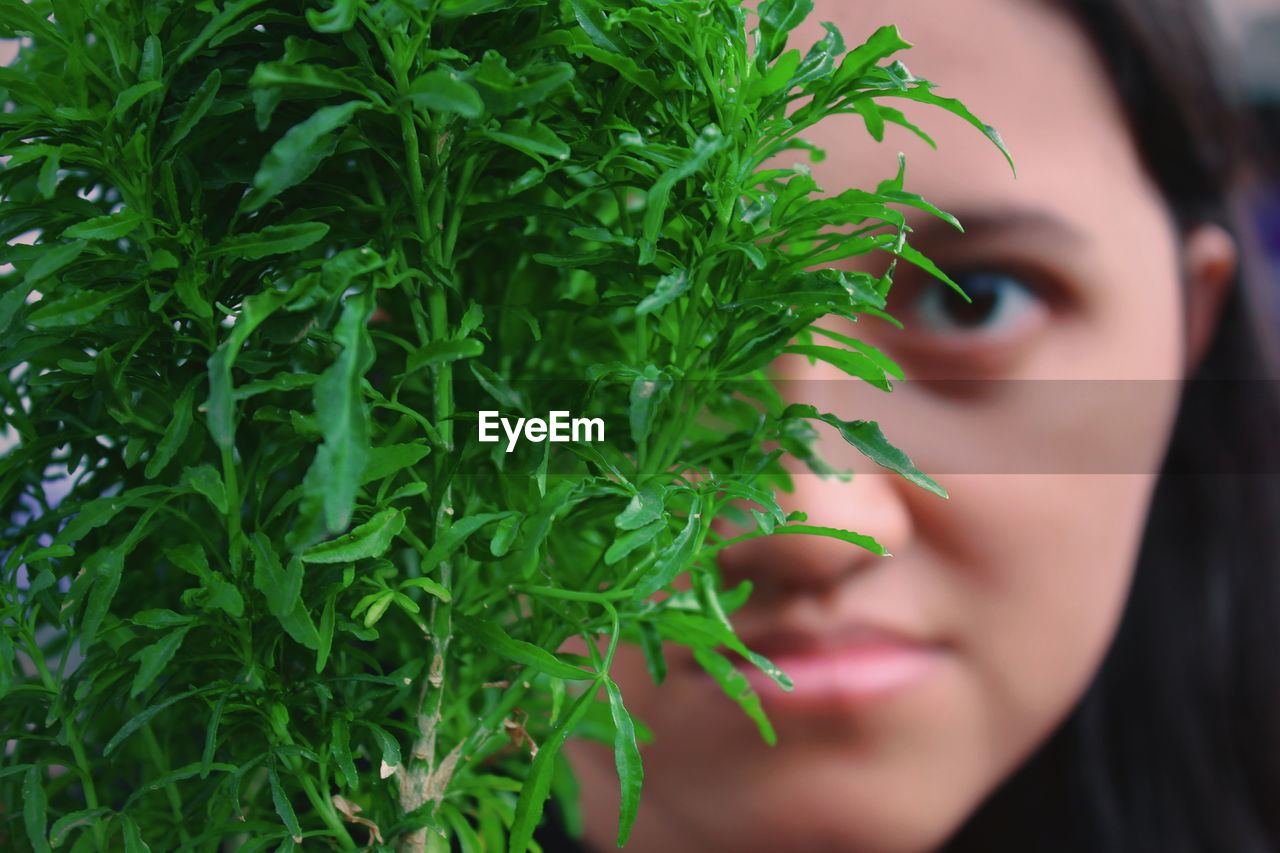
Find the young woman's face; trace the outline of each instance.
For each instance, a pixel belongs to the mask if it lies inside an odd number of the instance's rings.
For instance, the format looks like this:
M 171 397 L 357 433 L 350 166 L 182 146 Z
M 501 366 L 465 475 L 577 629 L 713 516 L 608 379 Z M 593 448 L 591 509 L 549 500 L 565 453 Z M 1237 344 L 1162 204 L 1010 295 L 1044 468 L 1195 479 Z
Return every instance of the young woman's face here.
M 1102 661 L 1125 601 L 1154 480 L 1173 419 L 1186 348 L 1178 234 L 1156 187 L 1145 174 L 1104 68 L 1074 21 L 1048 3 L 1013 0 L 926 2 L 819 0 L 813 18 L 791 41 L 805 49 L 822 35 L 817 21 L 834 21 L 852 45 L 883 23 L 895 23 L 915 48 L 902 55 L 910 68 L 999 128 L 1017 163 L 1016 180 L 995 148 L 970 126 L 935 109 L 903 109 L 939 143 L 937 152 L 893 127 L 881 145 L 870 140 L 857 116 L 837 116 L 805 135 L 829 154 L 811 170 L 826 192 L 872 187 L 896 172 L 898 151 L 907 153 L 907 189 L 956 214 L 968 231 L 963 236 L 919 218 L 912 242 L 978 297 L 967 307 L 929 276 L 899 263 L 890 309 L 906 330 L 878 320 L 819 324 L 874 344 L 895 357 L 909 376 L 890 395 L 802 359 L 776 365 L 791 395 L 847 419 L 873 419 L 951 494 L 947 501 L 869 465 L 833 431 L 823 432 L 820 447 L 828 463 L 857 472 L 850 482 L 798 472 L 783 507 L 807 511 L 809 523 L 870 533 L 894 555 L 880 558 L 843 542 L 808 536 L 776 536 L 740 544 L 722 554 L 726 583 L 749 578 L 756 593 L 733 618 L 740 635 L 792 673 L 797 687 L 791 695 L 755 679 L 779 739 L 773 748 L 685 653 L 669 647 L 669 680 L 655 689 L 637 649 L 620 651 L 616 673 L 627 703 L 657 738 L 644 749 L 644 794 L 632 846 L 638 851 L 832 851 L 919 853 L 938 847 L 1068 714 Z M 588 842 L 599 851 L 613 848 L 618 791 L 610 748 L 574 743 L 570 755 L 582 781 Z M 858 262 L 879 273 L 884 257 Z

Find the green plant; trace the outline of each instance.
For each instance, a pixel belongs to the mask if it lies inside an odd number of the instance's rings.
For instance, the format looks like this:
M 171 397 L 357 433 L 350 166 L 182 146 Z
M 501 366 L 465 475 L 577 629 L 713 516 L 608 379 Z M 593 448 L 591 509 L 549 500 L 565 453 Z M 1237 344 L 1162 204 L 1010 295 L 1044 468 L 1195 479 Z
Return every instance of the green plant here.
M 898 371 L 881 353 L 848 338 L 818 345 L 809 329 L 819 317 L 880 312 L 891 278 L 814 268 L 879 248 L 942 275 L 908 244 L 902 206 L 953 219 L 904 189 L 902 171 L 871 191 L 822 198 L 803 168 L 771 168 L 780 151 L 809 148 L 797 136 L 826 114 L 856 111 L 878 139 L 886 122 L 908 124 L 892 98 L 937 104 L 994 133 L 890 57 L 907 44 L 889 27 L 848 53 L 834 27 L 808 53 L 785 49 L 787 33 L 812 9 L 808 0 L 770 0 L 754 16 L 733 0 L 396 0 L 307 3 L 2 1 L 0 32 L 33 40 L 0 76 L 10 107 L 0 115 L 4 238 L 38 231 L 35 245 L 10 244 L 0 300 L 4 421 L 18 436 L 0 471 L 5 522 L 0 631 L 0 835 L 7 849 L 231 850 L 318 848 L 525 850 L 551 791 L 574 824 L 574 787 L 559 746 L 574 731 L 614 742 L 623 794 L 618 841 L 626 839 L 642 785 L 636 729 L 608 669 L 619 640 L 643 643 L 655 678 L 663 678 L 662 640 L 687 644 L 771 739 L 769 724 L 728 651 L 786 678 L 736 640 L 727 616 L 750 589 L 722 590 L 711 556 L 724 544 L 711 521 L 751 501 L 755 537 L 780 529 L 838 537 L 878 551 L 872 539 L 783 516 L 774 499 L 783 448 L 817 465 L 809 420 L 827 420 L 873 460 L 939 492 L 873 425 L 782 402 L 762 372 L 784 350 L 826 360 L 885 389 Z M 479 411 L 519 417 L 561 410 L 603 419 L 605 442 L 492 444 L 477 441 Z M 43 484 L 65 475 L 70 494 L 52 501 Z M 559 651 L 570 637 L 588 638 L 586 657 Z M 691 591 L 653 597 L 687 575 Z

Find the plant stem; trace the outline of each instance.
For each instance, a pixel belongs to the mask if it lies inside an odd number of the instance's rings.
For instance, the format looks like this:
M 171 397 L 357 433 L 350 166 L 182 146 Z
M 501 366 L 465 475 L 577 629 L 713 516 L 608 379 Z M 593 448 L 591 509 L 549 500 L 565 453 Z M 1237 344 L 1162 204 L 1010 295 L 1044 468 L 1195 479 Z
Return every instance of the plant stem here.
M 85 796 L 85 802 L 88 809 L 99 808 L 99 802 L 92 774 L 92 770 L 75 726 L 74 713 L 68 713 L 62 719 L 67 744 L 80 771 L 80 777 Z M 23 630 L 22 639 L 27 648 L 29 655 L 36 666 L 44 686 L 56 697 L 58 693 L 57 684 L 49 670 L 42 651 L 30 630 Z M 104 827 L 96 821 L 91 829 L 96 843 L 101 850 L 106 842 Z

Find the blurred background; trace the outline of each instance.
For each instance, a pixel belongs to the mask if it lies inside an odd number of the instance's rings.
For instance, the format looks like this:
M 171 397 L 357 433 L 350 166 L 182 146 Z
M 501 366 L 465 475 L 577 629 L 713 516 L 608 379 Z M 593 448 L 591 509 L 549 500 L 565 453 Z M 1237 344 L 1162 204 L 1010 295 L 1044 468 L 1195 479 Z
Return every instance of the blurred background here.
M 1260 177 L 1259 191 L 1255 206 L 1261 249 L 1267 256 L 1276 279 L 1280 282 L 1280 0 L 1214 0 L 1225 35 L 1239 60 L 1239 74 L 1245 98 L 1252 106 L 1258 122 L 1261 141 L 1271 160 L 1271 174 Z

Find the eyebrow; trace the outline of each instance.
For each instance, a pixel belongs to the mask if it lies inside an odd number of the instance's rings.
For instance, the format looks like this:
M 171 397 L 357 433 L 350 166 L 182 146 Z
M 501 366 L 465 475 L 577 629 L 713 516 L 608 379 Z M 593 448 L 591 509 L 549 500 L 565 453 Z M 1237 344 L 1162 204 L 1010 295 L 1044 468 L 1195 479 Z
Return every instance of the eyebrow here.
M 1089 243 L 1089 237 L 1080 227 L 1054 212 L 1044 208 L 1001 206 L 944 209 L 955 216 L 965 230 L 963 234 L 947 222 L 923 212 L 919 217 L 909 217 L 913 241 L 959 241 L 969 237 L 1004 235 L 1014 232 L 1029 235 L 1037 235 L 1079 246 Z

